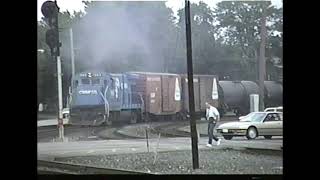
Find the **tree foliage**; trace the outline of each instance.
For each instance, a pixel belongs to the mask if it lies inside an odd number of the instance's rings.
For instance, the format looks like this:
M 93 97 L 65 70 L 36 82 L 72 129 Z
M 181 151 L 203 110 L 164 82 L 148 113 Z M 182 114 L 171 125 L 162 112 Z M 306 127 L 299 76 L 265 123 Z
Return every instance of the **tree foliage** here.
M 282 58 L 282 8 L 278 9 L 273 6 L 270 6 L 270 2 L 266 1 L 267 2 L 222 2 L 218 3 L 214 11 L 216 19 L 217 19 L 219 24 L 217 26 L 219 36 L 224 44 L 231 46 L 240 50 L 240 53 L 237 58 L 244 70 L 253 72 L 247 74 L 247 78 L 252 79 L 257 75 L 257 65 L 259 54 L 259 47 L 261 38 L 260 35 L 262 14 L 265 13 L 267 18 L 267 30 L 266 51 L 267 61 L 272 62 L 274 57 Z

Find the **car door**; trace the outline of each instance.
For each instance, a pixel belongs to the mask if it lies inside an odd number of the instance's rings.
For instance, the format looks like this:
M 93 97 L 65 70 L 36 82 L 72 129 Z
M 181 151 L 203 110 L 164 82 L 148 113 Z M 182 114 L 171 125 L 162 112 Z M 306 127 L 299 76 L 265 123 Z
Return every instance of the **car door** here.
M 276 135 L 282 136 L 283 134 L 283 114 L 281 113 L 277 113 L 278 119 L 280 120 L 277 121 L 276 132 L 275 131 Z
M 278 113 L 269 113 L 263 121 L 261 125 L 259 131 L 261 136 L 262 135 L 274 135 L 272 136 L 278 135 L 282 135 L 282 122 L 280 117 Z

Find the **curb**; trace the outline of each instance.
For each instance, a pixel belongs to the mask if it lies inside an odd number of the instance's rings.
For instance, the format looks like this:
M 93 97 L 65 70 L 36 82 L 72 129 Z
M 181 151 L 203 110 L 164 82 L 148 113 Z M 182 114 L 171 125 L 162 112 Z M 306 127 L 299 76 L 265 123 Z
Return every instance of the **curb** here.
M 58 120 L 56 119 L 48 119 L 46 120 L 38 120 L 37 123 L 37 127 L 52 126 L 57 126 L 58 124 Z M 69 124 L 69 119 L 63 119 L 63 124 L 65 125 Z

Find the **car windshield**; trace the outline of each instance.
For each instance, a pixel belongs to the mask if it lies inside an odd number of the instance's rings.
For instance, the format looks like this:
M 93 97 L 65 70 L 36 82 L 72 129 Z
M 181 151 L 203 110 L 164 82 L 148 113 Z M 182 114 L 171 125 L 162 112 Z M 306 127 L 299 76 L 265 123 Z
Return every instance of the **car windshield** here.
M 245 119 L 243 121 L 257 122 L 261 122 L 266 115 L 265 113 L 252 113 L 248 115 L 247 115 Z
M 250 113 L 245 116 L 243 116 L 239 117 L 239 120 L 242 121 L 250 121 L 251 116 L 252 116 L 256 113 L 251 112 L 253 113 Z

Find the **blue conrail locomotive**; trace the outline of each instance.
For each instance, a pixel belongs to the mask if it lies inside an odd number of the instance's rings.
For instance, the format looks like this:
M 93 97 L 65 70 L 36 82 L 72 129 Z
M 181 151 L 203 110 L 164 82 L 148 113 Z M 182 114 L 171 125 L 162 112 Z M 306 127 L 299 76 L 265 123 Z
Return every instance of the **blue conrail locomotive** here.
M 128 114 L 131 123 L 135 123 L 142 118 L 141 113 L 143 109 L 143 100 L 140 94 L 131 93 L 131 84 L 126 74 L 115 74 L 103 72 L 85 72 L 75 75 L 72 79 L 72 83 L 70 95 L 70 123 L 74 125 L 99 125 L 104 124 L 111 125 L 112 121 L 118 121 L 120 117 L 120 114 Z

